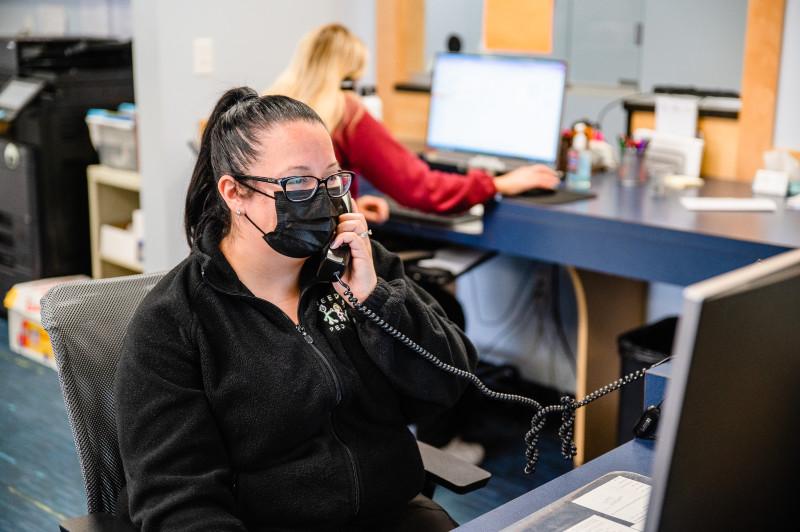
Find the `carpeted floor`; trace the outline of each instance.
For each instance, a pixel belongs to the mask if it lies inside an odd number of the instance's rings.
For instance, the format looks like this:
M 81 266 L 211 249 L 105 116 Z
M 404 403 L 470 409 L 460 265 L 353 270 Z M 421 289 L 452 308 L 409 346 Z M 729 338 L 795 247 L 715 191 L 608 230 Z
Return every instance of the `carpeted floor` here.
M 79 466 L 56 373 L 51 369 L 12 353 L 8 347 L 8 328 L 5 320 L 0 320 L 0 531 L 17 532 L 58 530 L 57 522 L 59 518 L 85 513 L 85 500 Z

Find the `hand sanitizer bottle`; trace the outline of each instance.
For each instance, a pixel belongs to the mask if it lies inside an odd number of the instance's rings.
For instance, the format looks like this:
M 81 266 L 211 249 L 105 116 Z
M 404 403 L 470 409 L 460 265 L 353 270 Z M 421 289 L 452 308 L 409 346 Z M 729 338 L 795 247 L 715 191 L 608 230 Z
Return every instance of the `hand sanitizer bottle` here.
M 567 157 L 567 187 L 574 190 L 588 190 L 591 186 L 591 175 L 592 159 L 591 152 L 588 148 L 588 140 L 585 133 L 585 124 L 579 123 L 574 126 L 576 132 L 573 138 L 572 146 L 568 152 Z

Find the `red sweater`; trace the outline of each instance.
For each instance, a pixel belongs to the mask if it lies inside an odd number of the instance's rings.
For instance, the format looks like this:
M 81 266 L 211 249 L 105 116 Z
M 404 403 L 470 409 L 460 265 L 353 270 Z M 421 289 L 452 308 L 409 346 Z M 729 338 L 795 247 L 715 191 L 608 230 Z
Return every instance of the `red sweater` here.
M 398 142 L 383 125 L 372 117 L 355 97 L 346 94 L 344 115 L 332 136 L 337 158 L 344 169 L 350 170 L 366 178 L 377 188 L 403 205 L 424 211 L 442 213 L 463 211 L 476 204 L 483 203 L 492 198 L 496 192 L 492 177 L 482 170 L 470 170 L 467 175 L 431 170 L 427 164 Z M 357 182 L 352 187 L 353 193 L 357 196 Z

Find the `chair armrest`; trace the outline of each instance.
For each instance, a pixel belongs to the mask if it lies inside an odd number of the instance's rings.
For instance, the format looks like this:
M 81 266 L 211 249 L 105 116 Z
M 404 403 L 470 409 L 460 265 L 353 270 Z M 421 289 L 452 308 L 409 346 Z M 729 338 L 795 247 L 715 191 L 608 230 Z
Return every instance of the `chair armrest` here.
M 67 519 L 59 523 L 60 531 L 63 532 L 138 532 L 135 528 L 125 521 L 107 513 L 95 513 L 79 517 Z
M 428 444 L 418 441 L 418 446 L 426 473 L 433 482 L 459 494 L 467 493 L 485 486 L 491 477 L 491 473 Z

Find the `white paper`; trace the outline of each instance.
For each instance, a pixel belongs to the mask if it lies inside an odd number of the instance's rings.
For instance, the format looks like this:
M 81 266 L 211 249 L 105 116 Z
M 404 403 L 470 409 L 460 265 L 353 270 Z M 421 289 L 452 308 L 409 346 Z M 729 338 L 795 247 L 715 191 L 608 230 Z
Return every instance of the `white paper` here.
M 696 137 L 699 98 L 691 96 L 664 96 L 660 95 L 655 97 L 655 115 L 656 133 L 665 134 L 692 138 Z
M 681 204 L 687 209 L 693 211 L 715 211 L 738 212 L 768 212 L 775 211 L 777 207 L 775 201 L 764 198 L 737 198 L 715 197 L 682 197 Z
M 643 530 L 643 524 L 646 518 L 647 508 L 649 501 L 651 487 L 644 483 L 624 477 L 618 476 L 611 480 L 572 501 L 574 503 L 592 510 L 633 524 L 633 528 L 637 530 Z
M 474 220 L 472 221 L 464 222 L 457 224 L 453 225 L 450 229 L 455 232 L 464 233 L 462 234 L 481 235 L 483 232 L 483 220 Z
M 594 515 L 565 530 L 564 532 L 630 532 L 635 529 L 629 527 L 607 519 L 597 515 Z
M 700 173 L 704 146 L 704 140 L 693 137 L 671 135 L 644 128 L 637 128 L 633 135 L 635 140 L 649 139 L 649 143 L 647 147 L 646 156 L 647 160 L 666 161 L 675 160 L 675 171 L 691 177 L 699 177 Z M 678 163 L 682 159 L 682 164 Z

